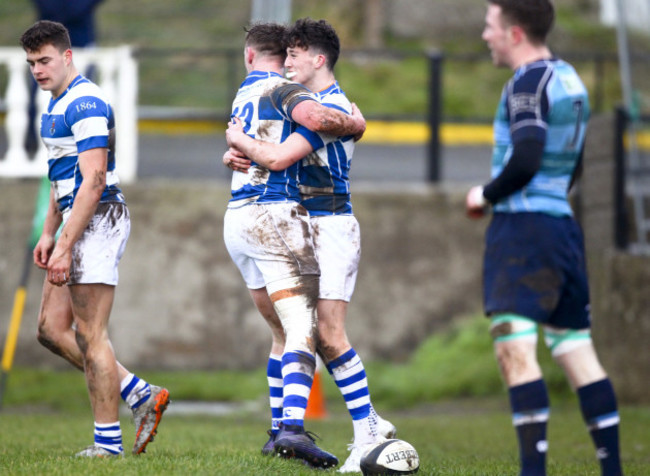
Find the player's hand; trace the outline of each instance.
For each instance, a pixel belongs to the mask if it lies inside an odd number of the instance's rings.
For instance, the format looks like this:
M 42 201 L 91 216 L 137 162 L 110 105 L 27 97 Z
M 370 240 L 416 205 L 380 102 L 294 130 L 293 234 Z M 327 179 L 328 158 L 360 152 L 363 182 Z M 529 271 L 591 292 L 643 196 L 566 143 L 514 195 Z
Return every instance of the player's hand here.
M 71 250 L 62 250 L 56 246 L 49 260 L 47 267 L 47 278 L 50 283 L 57 286 L 61 286 L 67 283 L 70 277 L 71 255 Z
M 251 166 L 251 160 L 245 157 L 245 155 L 238 150 L 232 147 L 231 147 L 223 154 L 223 162 L 225 166 L 235 171 L 244 173 L 248 173 L 248 170 Z
M 473 186 L 469 191 L 466 198 L 466 213 L 469 218 L 476 219 L 483 217 L 485 215 L 488 203 L 483 195 L 483 186 Z
M 359 141 L 362 137 L 366 129 L 366 122 L 360 110 L 355 103 L 351 103 L 352 108 L 352 112 L 351 116 L 358 122 L 359 129 L 358 133 L 354 135 L 354 140 Z
M 33 251 L 33 258 L 34 264 L 38 267 L 42 269 L 47 269 L 48 262 L 53 249 L 55 245 L 55 238 L 51 236 L 47 235 L 41 235 L 41 236 L 35 247 Z
M 235 147 L 237 139 L 239 134 L 244 134 L 242 121 L 237 117 L 233 117 L 231 121 L 228 123 L 228 127 L 226 130 L 226 138 L 227 142 L 230 147 Z

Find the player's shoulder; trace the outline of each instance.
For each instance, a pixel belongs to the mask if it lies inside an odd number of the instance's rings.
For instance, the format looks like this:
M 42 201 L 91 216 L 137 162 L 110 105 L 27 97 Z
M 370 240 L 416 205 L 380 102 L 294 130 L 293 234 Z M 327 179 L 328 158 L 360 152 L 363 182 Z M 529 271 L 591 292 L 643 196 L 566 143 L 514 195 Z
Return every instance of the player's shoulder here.
M 68 106 L 79 101 L 99 101 L 97 102 L 108 104 L 109 102 L 105 94 L 99 86 L 90 81 L 86 80 L 75 85 L 68 92 L 65 97 L 65 102 Z
M 541 93 L 545 84 L 547 84 L 553 75 L 556 67 L 556 60 L 538 60 L 524 65 L 517 69 L 514 74 L 509 83 L 509 91 L 514 94 L 525 92 L 537 94 Z
M 344 92 L 340 87 L 336 81 L 334 84 L 322 91 L 317 95 L 321 103 L 329 107 L 335 108 L 347 113 L 351 113 L 351 104 Z

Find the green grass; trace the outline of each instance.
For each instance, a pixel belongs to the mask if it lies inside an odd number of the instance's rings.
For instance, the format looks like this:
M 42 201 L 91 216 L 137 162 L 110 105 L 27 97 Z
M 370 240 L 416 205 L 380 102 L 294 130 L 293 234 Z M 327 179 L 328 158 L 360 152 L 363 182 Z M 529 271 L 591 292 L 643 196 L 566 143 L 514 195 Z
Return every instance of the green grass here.
M 318 474 L 293 461 L 262 457 L 259 451 L 266 438 L 267 421 L 263 413 L 241 414 L 219 417 L 201 415 L 185 416 L 170 414 L 164 417 L 159 433 L 146 454 L 136 457 L 129 454 L 123 459 L 92 461 L 75 459 L 73 454 L 89 444 L 92 433 L 92 418 L 88 411 L 50 412 L 6 411 L 0 414 L 0 475 L 69 475 L 73 474 L 118 475 L 158 474 L 175 475 L 309 475 Z M 492 475 L 517 474 L 516 442 L 507 413 L 492 401 L 475 399 L 403 412 L 382 412 L 398 426 L 399 436 L 414 445 L 421 459 L 420 475 Z M 600 475 L 593 449 L 576 408 L 562 406 L 554 410 L 549 428 L 550 449 L 548 474 L 567 475 Z M 650 468 L 650 439 L 646 431 L 650 422 L 650 410 L 638 408 L 623 408 L 621 412 L 623 421 L 621 434 L 624 466 L 627 476 L 647 475 Z M 321 436 L 320 445 L 343 460 L 347 455 L 346 446 L 351 436 L 350 422 L 344 413 L 332 412 L 326 420 L 307 421 L 308 428 Z M 122 420 L 125 448 L 129 449 L 133 442 L 133 427 L 126 415 Z
M 248 372 L 138 372 L 141 377 L 169 388 L 173 401 L 154 443 L 145 456 L 108 461 L 79 461 L 71 456 L 92 442 L 92 419 L 82 373 L 75 371 L 58 371 L 18 368 L 10 374 L 0 418 L 0 475 L 130 474 L 305 475 L 315 473 L 294 462 L 262 457 L 259 453 L 269 423 L 264 369 Z M 414 445 L 421 458 L 421 475 L 500 475 L 517 473 L 517 449 L 508 409 L 506 393 L 497 371 L 487 330 L 487 320 L 476 315 L 457 319 L 451 328 L 428 339 L 406 363 L 365 362 L 375 407 L 398 426 L 399 436 Z M 540 357 L 551 395 L 549 474 L 568 475 L 599 475 L 593 449 L 579 412 L 576 397 L 569 391 L 565 379 L 540 345 Z M 621 438 L 625 468 L 627 476 L 650 474 L 650 407 L 621 406 Z M 308 428 L 323 437 L 320 444 L 343 460 L 347 454 L 346 446 L 352 435 L 350 421 L 338 390 L 325 374 L 323 382 L 329 416 L 326 420 L 308 421 Z M 239 402 L 243 399 L 250 402 L 229 416 L 185 415 L 173 411 L 175 403 L 191 400 Z M 125 449 L 133 444 L 133 429 L 127 410 L 121 417 Z

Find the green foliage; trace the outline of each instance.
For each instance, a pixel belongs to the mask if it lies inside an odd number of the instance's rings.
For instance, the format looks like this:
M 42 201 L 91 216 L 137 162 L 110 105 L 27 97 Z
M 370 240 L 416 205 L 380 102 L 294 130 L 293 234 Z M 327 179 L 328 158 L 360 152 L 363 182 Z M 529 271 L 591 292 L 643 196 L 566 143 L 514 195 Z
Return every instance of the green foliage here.
M 399 409 L 412 408 L 425 404 L 458 398 L 500 396 L 505 396 L 505 389 L 498 372 L 488 328 L 489 320 L 477 315 L 457 319 L 450 328 L 427 339 L 414 353 L 409 362 L 402 364 L 387 362 L 364 362 L 369 379 L 374 402 L 381 407 Z M 240 401 L 243 394 L 247 400 L 265 400 L 267 392 L 267 386 L 264 367 L 256 371 L 244 372 L 226 371 L 136 372 L 148 381 L 166 385 L 175 399 L 201 401 Z M 52 371 L 37 369 L 18 368 L 11 373 L 5 400 L 6 406 L 45 406 L 58 411 L 87 406 L 87 398 L 83 375 L 77 371 Z M 544 346 L 540 345 L 540 360 L 550 392 L 557 401 L 572 398 L 563 374 L 550 358 Z M 340 401 L 338 388 L 329 378 L 323 378 L 324 389 L 329 401 Z
M 250 19 L 250 2 L 143 0 L 139 2 L 113 0 L 101 3 L 98 12 L 99 46 L 129 44 L 135 46 L 140 66 L 139 103 L 143 105 L 183 107 L 208 110 L 219 116 L 226 116 L 234 92 L 244 74 L 241 56 L 243 29 Z M 292 4 L 294 17 L 326 18 L 338 29 L 343 45 L 343 54 L 337 69 L 337 76 L 350 99 L 358 104 L 368 118 L 403 118 L 424 119 L 427 113 L 429 72 L 425 53 L 433 40 L 445 55 L 443 85 L 443 116 L 445 120 L 489 120 L 493 115 L 502 85 L 511 72 L 492 67 L 487 49 L 480 37 L 480 28 L 465 28 L 429 38 L 400 38 L 387 30 L 385 37 L 386 46 L 405 55 L 400 58 L 376 56 L 361 58 L 351 50 L 363 47 L 363 1 L 297 1 Z M 549 43 L 560 54 L 583 52 L 579 68 L 598 111 L 609 110 L 621 101 L 620 80 L 615 58 L 616 40 L 614 29 L 600 26 L 596 9 L 590 1 L 573 1 L 559 5 L 556 30 Z M 0 1 L 0 45 L 17 46 L 19 34 L 36 19 L 33 4 L 28 0 Z M 631 35 L 632 51 L 648 52 L 647 38 Z M 609 54 L 611 59 L 599 70 L 593 60 L 599 54 Z M 0 91 L 6 89 L 6 72 L 0 67 Z M 649 96 L 647 85 L 638 80 L 643 101 Z M 646 78 L 644 65 L 636 63 L 637 78 Z

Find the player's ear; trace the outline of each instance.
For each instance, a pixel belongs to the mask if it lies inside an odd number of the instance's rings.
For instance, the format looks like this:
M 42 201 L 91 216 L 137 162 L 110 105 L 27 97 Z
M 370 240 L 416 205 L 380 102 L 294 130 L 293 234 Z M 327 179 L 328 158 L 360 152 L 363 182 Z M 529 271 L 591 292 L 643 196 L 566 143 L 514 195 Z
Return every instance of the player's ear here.
M 72 50 L 70 49 L 66 49 L 63 54 L 66 65 L 70 65 L 72 61 Z
M 518 44 L 522 42 L 526 37 L 526 34 L 524 30 L 520 26 L 516 25 L 513 25 L 509 27 L 509 34 L 514 44 Z
M 245 61 L 248 65 L 252 64 L 255 53 L 253 49 L 249 47 L 245 47 L 244 56 L 245 54 Z
M 325 66 L 326 64 L 326 56 L 321 54 L 319 54 L 314 57 L 314 65 L 317 69 Z

